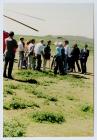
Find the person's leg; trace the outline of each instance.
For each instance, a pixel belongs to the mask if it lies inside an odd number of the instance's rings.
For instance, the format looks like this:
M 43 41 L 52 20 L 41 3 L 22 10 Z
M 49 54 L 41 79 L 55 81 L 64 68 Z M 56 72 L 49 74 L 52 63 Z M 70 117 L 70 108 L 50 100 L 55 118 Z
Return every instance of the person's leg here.
M 29 55 L 28 60 L 28 66 L 30 70 L 32 67 L 32 57 L 33 56 Z
M 3 77 L 8 77 L 6 75 L 6 71 L 9 60 L 8 58 L 5 58 L 4 66 Z
M 84 63 L 84 72 L 86 75 L 87 70 L 86 65 L 86 60 Z
M 39 71 L 41 68 L 42 59 L 41 61 L 41 55 L 39 55 Z
M 55 61 L 54 70 L 54 74 L 57 74 L 58 66 L 58 58 L 56 57 Z
M 36 60 L 34 56 L 32 59 L 32 64 L 33 70 L 35 70 L 36 62 Z
M 41 55 L 37 55 L 37 70 L 40 70 L 41 66 Z
M 82 74 L 84 73 L 84 60 L 81 60 L 81 64 Z
M 60 56 L 58 63 L 59 68 L 59 72 L 62 76 L 64 74 L 64 70 L 62 60 Z
M 78 72 L 81 72 L 80 66 L 78 60 L 75 61 L 77 66 Z
M 12 76 L 12 72 L 14 61 L 14 59 L 13 59 L 9 61 L 8 73 L 8 77 L 11 78 Z
M 47 60 L 44 58 L 43 61 L 43 71 L 45 71 L 46 67 Z

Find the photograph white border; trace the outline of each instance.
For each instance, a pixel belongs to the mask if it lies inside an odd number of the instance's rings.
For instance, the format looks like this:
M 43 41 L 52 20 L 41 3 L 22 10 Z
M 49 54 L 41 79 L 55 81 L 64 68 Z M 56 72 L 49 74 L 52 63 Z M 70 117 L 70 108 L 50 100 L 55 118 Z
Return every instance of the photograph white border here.
M 97 0 L 15 0 L 17 1 L 13 0 L 0 0 L 0 66 L 1 64 L 0 69 L 0 140 L 1 138 L 11 140 L 16 140 L 16 139 L 20 140 L 24 139 L 22 140 L 30 140 L 34 139 L 38 140 L 42 139 L 41 140 L 45 139 L 49 140 L 48 139 L 68 140 L 97 140 L 97 13 L 96 15 L 97 11 Z M 94 3 L 94 136 L 92 137 L 29 137 L 13 138 L 14 137 L 10 138 L 9 137 L 7 138 L 3 138 L 3 53 L 2 54 L 3 50 L 2 46 L 3 44 L 3 40 L 2 42 L 3 38 L 3 7 L 4 3 L 75 3 L 73 4 L 80 3 Z

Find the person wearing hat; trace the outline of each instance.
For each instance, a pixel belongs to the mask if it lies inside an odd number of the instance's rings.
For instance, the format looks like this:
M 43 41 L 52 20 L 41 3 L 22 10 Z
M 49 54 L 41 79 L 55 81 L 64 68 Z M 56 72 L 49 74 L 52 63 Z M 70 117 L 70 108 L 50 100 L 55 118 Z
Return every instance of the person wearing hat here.
M 5 52 L 5 61 L 4 66 L 3 77 L 7 78 L 6 71 L 8 65 L 8 77 L 9 79 L 13 79 L 12 75 L 12 71 L 14 62 L 15 55 L 17 47 L 18 47 L 17 42 L 13 37 L 14 37 L 14 32 L 11 31 L 9 34 L 9 37 L 5 40 L 6 48 L 4 54 Z
M 20 67 L 22 69 L 23 62 L 24 56 L 24 46 L 25 48 L 24 38 L 22 37 L 20 37 L 20 41 L 18 43 L 18 48 L 19 56 L 18 69 Z

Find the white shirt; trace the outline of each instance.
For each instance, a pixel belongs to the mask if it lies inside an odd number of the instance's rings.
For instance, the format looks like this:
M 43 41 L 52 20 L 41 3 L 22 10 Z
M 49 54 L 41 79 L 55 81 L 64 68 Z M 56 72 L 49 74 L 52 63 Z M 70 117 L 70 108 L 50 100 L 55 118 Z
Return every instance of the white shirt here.
M 18 43 L 18 51 L 24 51 L 24 47 L 22 42 L 20 40 Z
M 70 49 L 69 45 L 67 45 L 64 47 L 65 51 L 65 56 L 66 54 L 69 58 L 71 55 L 71 47 Z
M 31 43 L 28 45 L 28 52 L 32 52 L 34 49 L 35 45 Z
M 41 43 L 38 43 L 36 44 L 34 50 L 36 56 L 38 54 L 41 55 L 43 51 L 45 46 L 40 42 Z

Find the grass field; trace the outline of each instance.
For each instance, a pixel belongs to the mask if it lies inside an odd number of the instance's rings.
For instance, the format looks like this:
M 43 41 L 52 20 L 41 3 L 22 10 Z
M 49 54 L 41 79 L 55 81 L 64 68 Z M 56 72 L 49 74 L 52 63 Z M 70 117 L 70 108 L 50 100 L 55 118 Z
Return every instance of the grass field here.
M 3 104 L 4 110 L 4 136 L 6 137 L 11 136 L 9 137 L 32 136 L 88 136 L 93 136 L 94 131 L 93 128 L 93 114 L 94 110 L 93 103 L 93 49 L 93 41 L 89 39 L 78 37 L 76 37 L 77 42 L 80 48 L 84 47 L 84 43 L 88 43 L 90 52 L 90 54 L 87 65 L 88 69 L 88 74 L 84 75 L 77 73 L 70 73 L 64 76 L 54 76 L 52 71 L 48 70 L 44 73 L 31 70 L 17 70 L 17 61 L 15 61 L 13 73 L 15 80 L 4 79 L 4 106 Z M 35 37 L 37 41 L 41 39 L 45 39 L 46 40 L 50 39 L 54 42 L 56 39 L 56 37 L 49 36 L 45 37 Z M 69 40 L 71 45 L 75 41 L 74 37 L 63 37 Z M 52 44 L 52 53 L 54 53 L 55 48 Z M 26 40 L 32 37 L 25 36 Z M 20 36 L 16 36 L 17 41 Z M 16 58 L 19 56 L 17 54 Z

